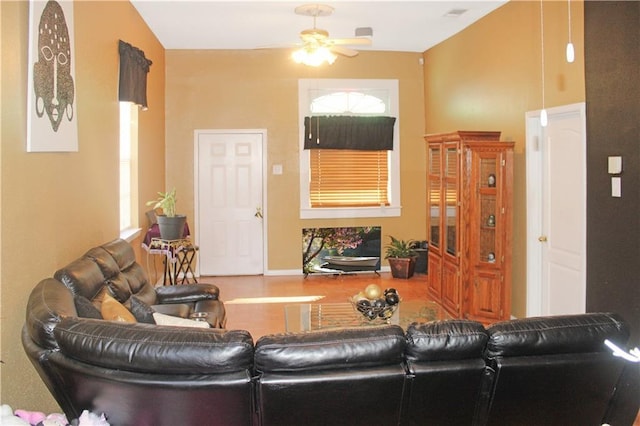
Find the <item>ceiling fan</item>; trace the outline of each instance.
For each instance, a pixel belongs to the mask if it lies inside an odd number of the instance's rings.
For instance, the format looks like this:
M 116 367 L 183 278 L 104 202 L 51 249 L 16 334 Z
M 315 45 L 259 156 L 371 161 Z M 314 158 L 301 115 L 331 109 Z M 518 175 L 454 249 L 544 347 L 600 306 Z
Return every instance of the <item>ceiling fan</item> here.
M 366 46 L 371 45 L 371 39 L 367 37 L 343 38 L 330 38 L 328 31 L 316 27 L 316 18 L 322 16 L 328 16 L 332 14 L 335 9 L 331 6 L 320 4 L 306 4 L 295 8 L 295 13 L 299 15 L 309 16 L 313 17 L 313 28 L 304 30 L 300 32 L 300 38 L 302 41 L 302 47 L 293 52 L 292 56 L 294 61 L 308 65 L 316 66 L 320 65 L 324 62 L 333 63 L 337 57 L 336 54 L 348 57 L 353 57 L 357 55 L 358 51 L 345 46 Z M 365 29 L 364 34 L 368 35 L 372 35 L 371 29 Z

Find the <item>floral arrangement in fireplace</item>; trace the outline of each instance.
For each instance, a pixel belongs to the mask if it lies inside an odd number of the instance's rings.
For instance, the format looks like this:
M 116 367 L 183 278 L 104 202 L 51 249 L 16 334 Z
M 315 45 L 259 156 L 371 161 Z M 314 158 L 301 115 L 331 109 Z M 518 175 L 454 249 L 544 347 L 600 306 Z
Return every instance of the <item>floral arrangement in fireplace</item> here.
M 304 228 L 302 237 L 303 249 L 302 261 L 304 274 L 319 272 L 327 272 L 376 271 L 380 269 L 381 233 L 381 227 L 326 227 L 322 228 Z

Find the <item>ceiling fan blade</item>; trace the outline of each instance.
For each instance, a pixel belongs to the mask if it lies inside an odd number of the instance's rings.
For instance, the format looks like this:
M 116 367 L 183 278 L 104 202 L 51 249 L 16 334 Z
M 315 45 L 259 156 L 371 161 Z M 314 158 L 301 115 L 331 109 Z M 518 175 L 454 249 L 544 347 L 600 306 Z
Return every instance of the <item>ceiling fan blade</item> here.
M 355 50 L 346 47 L 340 46 L 331 46 L 330 49 L 333 53 L 339 54 L 344 56 L 351 57 L 357 56 L 359 52 Z
M 362 37 L 356 38 L 339 38 L 333 39 L 333 38 L 329 40 L 332 44 L 337 45 L 350 45 L 369 46 L 372 44 L 372 40 L 370 38 Z

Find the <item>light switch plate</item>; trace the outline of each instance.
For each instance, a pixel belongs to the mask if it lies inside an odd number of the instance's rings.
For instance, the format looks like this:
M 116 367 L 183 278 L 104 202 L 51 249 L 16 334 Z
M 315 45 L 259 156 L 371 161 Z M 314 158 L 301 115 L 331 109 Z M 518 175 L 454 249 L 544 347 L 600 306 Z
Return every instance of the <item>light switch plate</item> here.
M 622 157 L 620 156 L 609 156 L 608 159 L 608 173 L 611 174 L 620 174 L 622 171 Z
M 614 197 L 621 197 L 621 178 L 619 177 L 612 177 L 611 180 L 611 196 Z
M 273 167 L 272 172 L 273 170 L 273 175 L 282 175 L 283 171 L 283 168 L 281 164 L 274 164 Z

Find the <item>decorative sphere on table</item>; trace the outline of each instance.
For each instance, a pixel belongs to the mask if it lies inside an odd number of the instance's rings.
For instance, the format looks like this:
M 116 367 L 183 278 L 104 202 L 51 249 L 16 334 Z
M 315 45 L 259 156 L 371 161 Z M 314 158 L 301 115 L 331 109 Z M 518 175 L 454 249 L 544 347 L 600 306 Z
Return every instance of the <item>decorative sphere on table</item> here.
M 393 306 L 393 305 L 397 305 L 399 302 L 399 297 L 397 293 L 389 293 L 385 294 L 385 299 L 386 303 Z
M 382 294 L 382 290 L 378 285 L 374 284 L 370 284 L 365 288 L 364 293 L 367 298 L 371 300 L 379 298 Z

